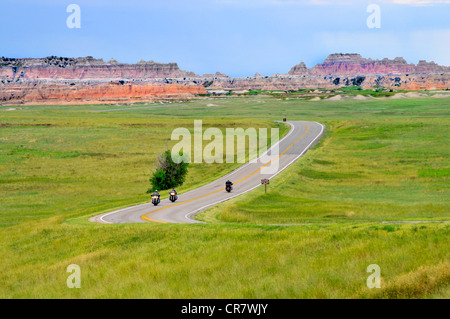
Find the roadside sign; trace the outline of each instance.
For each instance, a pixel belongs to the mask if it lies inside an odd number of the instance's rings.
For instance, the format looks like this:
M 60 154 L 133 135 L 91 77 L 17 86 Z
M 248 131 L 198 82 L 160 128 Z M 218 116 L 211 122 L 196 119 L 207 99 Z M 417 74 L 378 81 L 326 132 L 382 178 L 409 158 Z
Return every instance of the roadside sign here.
M 270 184 L 270 180 L 268 179 L 262 179 L 261 182 L 261 184 L 265 185 L 265 193 L 267 193 L 267 185 Z

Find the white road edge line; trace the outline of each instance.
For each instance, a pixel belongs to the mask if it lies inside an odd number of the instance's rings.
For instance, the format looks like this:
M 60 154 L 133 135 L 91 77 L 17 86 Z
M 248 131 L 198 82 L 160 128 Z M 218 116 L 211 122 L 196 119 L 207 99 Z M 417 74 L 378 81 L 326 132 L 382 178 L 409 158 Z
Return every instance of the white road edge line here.
M 191 215 L 195 216 L 197 212 L 198 212 L 208 207 L 213 206 L 241 195 L 253 190 L 254 189 L 260 186 L 260 184 L 259 184 L 254 187 L 250 189 L 233 196 L 219 201 L 202 207 L 192 212 L 186 214 L 185 217 L 188 220 L 193 221 L 197 223 L 205 223 L 200 221 L 191 218 Z M 305 149 L 304 151 L 290 162 L 287 165 L 272 176 L 268 179 L 272 179 L 288 167 L 306 152 L 313 143 L 320 137 L 324 130 L 324 125 L 320 124 L 322 123 L 314 122 L 321 126 L 321 130 L 320 132 L 314 139 Z

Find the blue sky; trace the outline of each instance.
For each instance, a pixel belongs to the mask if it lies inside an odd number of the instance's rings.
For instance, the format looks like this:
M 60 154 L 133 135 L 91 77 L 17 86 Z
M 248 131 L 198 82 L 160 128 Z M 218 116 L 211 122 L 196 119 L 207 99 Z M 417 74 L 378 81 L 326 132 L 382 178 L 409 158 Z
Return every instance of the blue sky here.
M 289 72 L 289 68 L 303 60 L 309 68 L 324 60 L 327 55 L 334 52 L 359 53 L 365 57 L 378 58 L 403 56 L 407 61 L 415 63 L 422 59 L 450 66 L 450 0 L 392 0 L 376 1 L 354 0 L 184 0 L 147 1 L 131 0 L 89 0 L 18 0 L 10 1 L 0 0 L 2 15 L 0 22 L 0 56 L 15 57 L 43 57 L 51 55 L 74 57 L 90 55 L 107 61 L 113 57 L 120 62 L 135 63 L 142 59 L 163 62 L 177 62 L 181 68 L 198 74 L 220 72 L 233 76 L 249 76 L 257 72 L 264 75 Z M 66 26 L 67 6 L 73 3 L 81 7 L 81 29 L 70 29 Z M 366 10 L 369 3 L 379 4 L 381 11 L 381 29 L 369 29 L 365 23 L 369 15 Z

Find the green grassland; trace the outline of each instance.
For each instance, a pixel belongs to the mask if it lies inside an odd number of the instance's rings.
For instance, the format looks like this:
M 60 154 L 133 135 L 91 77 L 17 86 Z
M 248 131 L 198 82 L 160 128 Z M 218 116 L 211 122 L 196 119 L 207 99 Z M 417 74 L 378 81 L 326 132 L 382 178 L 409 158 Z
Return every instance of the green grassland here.
M 161 107 L 133 106 L 22 106 L 14 111 L 5 111 L 8 107 L 0 107 L 0 298 L 347 298 L 450 298 L 450 225 L 442 223 L 418 224 L 382 224 L 387 220 L 450 220 L 449 179 L 449 137 L 450 99 L 385 99 L 361 101 L 303 101 L 254 96 L 243 98 L 225 98 L 169 104 Z M 316 120 L 326 125 L 327 133 L 318 145 L 272 181 L 266 196 L 261 188 L 203 212 L 196 217 L 209 223 L 190 225 L 138 224 L 134 225 L 106 225 L 89 223 L 88 218 L 100 212 L 147 201 L 148 180 L 157 155 L 174 143 L 169 141 L 172 130 L 177 127 L 192 128 L 194 119 L 203 119 L 203 127 L 268 127 L 277 125 L 285 135 L 285 126 L 271 122 L 284 117 L 294 120 Z M 236 168 L 238 164 L 191 164 L 187 181 L 181 192 L 201 185 Z M 80 265 L 82 272 L 82 289 L 68 289 L 66 267 L 73 263 Z M 382 289 L 368 289 L 366 267 L 371 264 L 381 265 Z M 91 111 L 128 107 L 123 111 L 95 113 Z
M 58 215 L 66 217 L 75 216 L 148 201 L 149 197 L 146 191 L 150 185 L 149 179 L 155 168 L 156 156 L 177 142 L 170 140 L 172 130 L 178 127 L 185 127 L 193 131 L 193 121 L 163 117 L 144 117 L 127 114 L 97 113 L 65 111 L 20 111 L 14 114 L 8 113 L 0 120 L 0 174 L 2 210 L 0 212 L 0 228 L 35 219 Z M 230 163 L 205 165 L 192 163 L 185 184 L 178 190 L 183 192 L 214 180 L 216 176 L 224 175 L 242 164 Z M 213 119 L 203 121 L 204 128 L 216 127 L 224 131 L 226 127 L 278 127 L 282 136 L 288 130 L 287 126 L 262 120 Z
M 391 119 L 389 120 L 366 120 L 332 121 L 328 122 L 328 133 L 320 146 L 306 154 L 298 164 L 290 167 L 272 182 L 266 195 L 262 188 L 219 206 L 200 216 L 207 221 L 214 216 L 221 221 L 247 223 L 350 223 L 379 222 L 391 220 L 450 220 L 448 195 L 450 191 L 449 177 L 450 169 L 449 128 L 447 119 Z

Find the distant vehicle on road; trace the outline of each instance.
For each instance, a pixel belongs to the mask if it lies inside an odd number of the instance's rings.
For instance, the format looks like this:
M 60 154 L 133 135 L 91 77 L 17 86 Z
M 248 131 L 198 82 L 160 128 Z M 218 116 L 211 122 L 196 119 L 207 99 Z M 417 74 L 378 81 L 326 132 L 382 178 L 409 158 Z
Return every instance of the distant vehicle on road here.
M 226 185 L 226 187 L 225 188 L 227 192 L 232 192 L 230 191 L 234 188 L 232 187 L 233 183 L 229 180 L 225 183 Z

